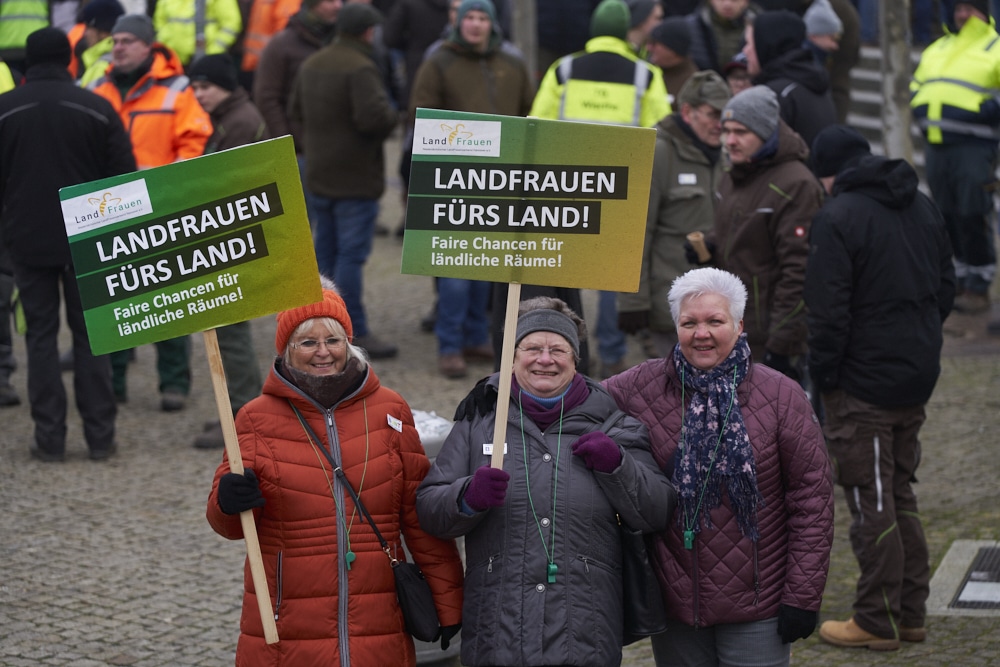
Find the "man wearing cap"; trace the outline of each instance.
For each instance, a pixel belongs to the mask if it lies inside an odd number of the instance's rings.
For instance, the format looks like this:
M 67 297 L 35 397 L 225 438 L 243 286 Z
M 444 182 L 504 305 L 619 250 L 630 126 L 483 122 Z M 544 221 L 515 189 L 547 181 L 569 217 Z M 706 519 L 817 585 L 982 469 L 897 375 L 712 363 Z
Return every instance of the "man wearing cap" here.
M 211 130 L 210 120 L 195 98 L 175 52 L 156 42 L 152 22 L 147 15 L 130 14 L 119 17 L 111 30 L 113 43 L 111 64 L 104 75 L 91 83 L 92 90 L 110 102 L 119 114 L 132 142 L 138 169 L 151 168 L 202 155 Z M 191 381 L 188 336 L 156 343 L 161 409 L 175 412 L 184 408 Z M 127 400 L 126 375 L 130 351 L 120 351 L 111 354 L 116 394 L 119 401 Z
M 686 22 L 681 17 L 673 17 L 663 21 L 653 28 L 649 36 L 647 53 L 649 61 L 661 69 L 669 100 L 673 108 L 676 101 L 676 96 L 686 82 L 699 69 L 689 56 L 690 36 Z
M 638 292 L 618 294 L 619 329 L 632 335 L 648 328 L 659 356 L 666 357 L 677 341 L 676 328 L 671 317 L 667 296 L 674 279 L 689 270 L 683 249 L 686 236 L 692 232 L 711 232 L 714 222 L 714 195 L 722 173 L 721 150 L 721 113 L 731 96 L 728 86 L 719 74 L 711 70 L 704 70 L 693 75 L 678 93 L 678 110 L 658 123 L 645 239 Z
M 802 291 L 808 252 L 808 233 L 810 224 L 822 201 L 822 189 L 805 163 L 809 151 L 802 138 L 780 119 L 777 95 L 767 86 L 755 86 L 734 96 L 722 111 L 723 146 L 730 165 L 721 178 L 718 190 L 713 232 L 705 237 L 714 265 L 738 275 L 750 292 L 743 323 L 754 358 L 805 384 L 806 325 Z M 697 263 L 697 258 L 688 250 L 689 262 Z
M 194 96 L 211 118 L 214 132 L 205 146 L 205 154 L 231 149 L 270 138 L 263 118 L 245 90 L 239 85 L 236 65 L 228 54 L 205 55 L 193 62 L 188 71 Z M 241 407 L 260 394 L 262 379 L 253 344 L 250 321 L 244 321 L 216 329 L 232 412 L 236 414 Z M 201 449 L 221 448 L 225 445 L 221 422 L 213 421 L 195 438 L 194 447 Z
M 959 294 L 955 302 L 955 310 L 966 313 L 982 313 L 990 308 L 989 290 L 996 273 L 996 254 L 993 228 L 997 149 L 1000 132 L 1000 47 L 998 34 L 991 19 L 987 0 L 962 1 L 954 5 L 954 27 L 925 49 L 911 82 L 911 108 L 914 118 L 924 132 L 926 174 L 933 198 L 945 218 L 953 247 Z
M 75 85 L 67 69 L 72 54 L 65 34 L 56 28 L 44 28 L 29 35 L 26 42 L 26 84 L 0 96 L 0 233 L 10 254 L 27 324 L 28 392 L 35 429 L 30 451 L 33 458 L 54 463 L 65 458 L 67 394 L 62 382 L 57 344 L 60 321 L 60 287 L 62 291 L 67 323 L 72 333 L 75 401 L 83 422 L 83 434 L 92 460 L 105 460 L 114 454 L 116 405 L 112 390 L 111 369 L 107 356 L 92 356 L 58 194 L 59 188 L 135 171 L 135 163 L 127 135 L 117 114 L 107 101 Z
M 805 47 L 806 35 L 805 23 L 798 15 L 786 10 L 760 13 L 745 30 L 746 43 L 743 49 L 748 61 L 748 71 L 755 85 L 765 85 L 774 91 L 778 97 L 781 119 L 804 138 L 807 148 L 820 130 L 837 122 L 836 110 L 830 91 L 829 76 Z
M 529 115 L 541 118 L 648 127 L 652 127 L 671 111 L 660 70 L 637 56 L 626 41 L 631 21 L 629 7 L 621 0 L 602 0 L 591 16 L 591 38 L 587 43 L 584 51 L 563 57 L 554 63 L 544 75 Z M 599 311 L 595 330 L 602 367 L 599 375 L 606 377 L 625 370 L 626 342 L 624 334 L 617 328 L 616 293 L 602 290 L 599 294 Z M 592 104 L 595 98 L 602 100 L 600 105 Z
M 354 343 L 365 349 L 372 358 L 388 358 L 397 355 L 398 347 L 371 334 L 363 302 L 363 267 L 372 249 L 379 199 L 385 190 L 384 141 L 398 124 L 399 114 L 390 101 L 379 69 L 372 57 L 375 26 L 383 22 L 382 14 L 369 4 L 353 3 L 344 6 L 339 13 L 336 39 L 303 62 L 291 94 L 288 118 L 304 127 L 305 183 L 312 194 L 313 212 L 316 216 L 314 242 L 320 273 L 332 277 L 340 289 L 354 325 Z
M 819 637 L 835 646 L 896 650 L 902 641 L 923 642 L 930 572 L 927 547 L 913 489 L 920 453 L 918 435 L 925 418 L 925 406 L 939 377 L 943 322 L 951 310 L 955 292 L 955 274 L 945 222 L 933 202 L 918 190 L 918 175 L 907 162 L 871 155 L 868 143 L 857 131 L 840 124 L 821 130 L 813 145 L 812 167 L 830 196 L 812 222 L 804 296 L 808 308 L 809 368 L 824 405 L 827 446 L 852 517 L 850 540 L 860 568 L 852 619 L 823 622 Z
M 125 12 L 118 0 L 90 0 L 82 10 L 81 19 L 85 26 L 84 33 L 79 45 L 83 50 L 79 57 L 81 68 L 78 82 L 83 87 L 88 87 L 90 83 L 103 75 L 110 64 L 113 45 L 111 31 L 115 23 Z
M 630 22 L 626 40 L 640 57 L 647 58 L 647 51 L 648 41 L 652 30 L 663 19 L 664 13 L 661 3 L 657 0 L 625 0 L 630 13 Z

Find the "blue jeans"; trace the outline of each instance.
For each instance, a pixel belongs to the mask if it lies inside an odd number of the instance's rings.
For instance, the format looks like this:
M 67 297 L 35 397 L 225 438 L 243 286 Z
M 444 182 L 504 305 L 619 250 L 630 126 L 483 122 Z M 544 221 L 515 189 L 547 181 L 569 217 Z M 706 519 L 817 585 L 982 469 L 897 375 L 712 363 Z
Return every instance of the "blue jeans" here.
M 362 303 L 363 281 L 363 268 L 372 250 L 376 217 L 378 213 L 378 201 L 369 199 L 331 199 L 313 194 L 312 198 L 316 220 L 314 243 L 317 262 L 320 273 L 334 280 L 351 317 L 355 337 L 367 336 L 369 332 L 365 313 Z
M 464 348 L 483 345 L 489 342 L 489 322 L 487 311 L 491 297 L 491 283 L 483 281 L 437 277 L 438 303 L 435 331 L 438 341 L 440 354 L 460 353 Z
M 725 624 L 696 628 L 673 620 L 669 621 L 665 632 L 650 637 L 656 667 L 703 667 L 707 665 L 725 667 L 737 665 L 744 667 L 787 667 L 790 662 L 790 644 L 782 644 L 777 631 L 777 617 L 754 622 Z
M 306 163 L 304 155 L 298 155 L 297 160 L 306 208 L 307 214 L 309 221 L 311 232 L 315 236 L 316 216 L 315 210 L 316 206 L 314 201 L 315 197 L 309 190 L 305 183 Z
M 854 0 L 861 22 L 861 40 L 868 43 L 877 42 L 879 38 L 879 4 L 877 0 Z
M 598 340 L 598 351 L 601 362 L 605 364 L 613 364 L 622 361 L 626 355 L 626 338 L 624 333 L 618 329 L 618 315 L 616 302 L 617 292 L 601 291 L 598 294 L 598 318 L 595 332 Z

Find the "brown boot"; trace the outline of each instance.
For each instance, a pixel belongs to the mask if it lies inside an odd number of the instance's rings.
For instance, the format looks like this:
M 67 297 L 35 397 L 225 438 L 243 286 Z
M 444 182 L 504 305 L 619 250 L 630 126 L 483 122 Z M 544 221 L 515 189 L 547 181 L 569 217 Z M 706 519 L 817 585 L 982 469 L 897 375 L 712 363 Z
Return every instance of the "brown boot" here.
M 878 651 L 891 651 L 900 649 L 900 639 L 890 639 L 879 637 L 864 630 L 857 625 L 852 618 L 844 622 L 838 621 L 826 621 L 820 626 L 819 635 L 822 640 L 833 645 L 843 647 L 862 647 Z
M 900 639 L 903 641 L 917 643 L 925 641 L 927 634 L 927 627 L 909 627 L 901 625 L 899 629 Z
M 460 379 L 466 377 L 467 373 L 467 366 L 464 358 L 461 353 L 448 353 L 439 356 L 439 369 L 442 375 L 449 379 Z

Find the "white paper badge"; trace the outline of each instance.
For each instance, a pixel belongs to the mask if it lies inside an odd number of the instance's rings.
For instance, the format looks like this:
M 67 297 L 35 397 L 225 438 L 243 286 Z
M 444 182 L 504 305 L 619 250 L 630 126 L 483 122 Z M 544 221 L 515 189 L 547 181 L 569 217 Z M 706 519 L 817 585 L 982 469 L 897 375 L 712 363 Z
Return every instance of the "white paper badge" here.
M 403 424 L 401 420 L 397 418 L 387 414 L 387 421 L 389 426 L 398 432 L 402 432 L 402 428 Z
M 681 185 L 697 185 L 697 175 L 693 173 L 679 173 L 678 176 L 678 183 Z
M 493 452 L 493 443 L 483 443 L 483 454 L 487 456 L 492 456 Z M 508 453 L 507 444 L 505 441 L 504 446 L 504 454 L 506 455 Z

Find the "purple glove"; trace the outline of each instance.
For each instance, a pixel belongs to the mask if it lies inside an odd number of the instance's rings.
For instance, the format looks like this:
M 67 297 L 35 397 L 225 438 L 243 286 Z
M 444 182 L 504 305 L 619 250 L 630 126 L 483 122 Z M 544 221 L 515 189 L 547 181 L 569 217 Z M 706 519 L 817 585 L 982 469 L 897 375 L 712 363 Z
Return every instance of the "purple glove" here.
M 484 466 L 477 469 L 465 490 L 464 501 L 474 511 L 481 512 L 487 509 L 501 506 L 504 501 L 510 475 L 505 470 Z
M 583 435 L 574 442 L 572 446 L 573 454 L 582 458 L 588 469 L 604 473 L 611 473 L 621 464 L 622 456 L 619 446 L 606 434 L 602 431 L 594 431 Z

